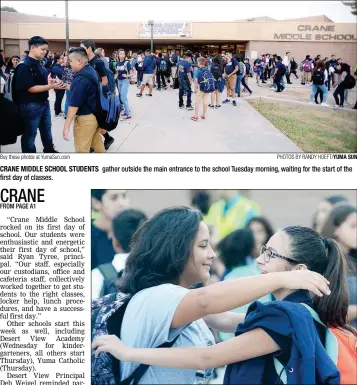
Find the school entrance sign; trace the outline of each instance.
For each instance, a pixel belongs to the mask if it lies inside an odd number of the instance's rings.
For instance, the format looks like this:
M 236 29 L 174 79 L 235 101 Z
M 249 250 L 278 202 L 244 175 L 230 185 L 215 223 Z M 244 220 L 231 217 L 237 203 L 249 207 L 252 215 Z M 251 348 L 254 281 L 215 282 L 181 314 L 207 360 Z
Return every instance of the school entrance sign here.
M 153 28 L 153 35 L 157 38 L 164 37 L 191 38 L 192 36 L 192 22 L 155 22 Z M 151 26 L 146 23 L 137 23 L 137 36 L 143 38 L 151 38 Z

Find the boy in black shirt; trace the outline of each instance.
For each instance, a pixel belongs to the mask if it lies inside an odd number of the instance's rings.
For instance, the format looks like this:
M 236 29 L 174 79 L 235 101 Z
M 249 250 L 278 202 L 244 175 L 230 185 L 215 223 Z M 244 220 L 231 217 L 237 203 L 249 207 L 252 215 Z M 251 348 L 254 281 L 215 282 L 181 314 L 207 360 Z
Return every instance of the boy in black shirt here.
M 40 62 L 44 57 L 48 49 L 48 43 L 43 37 L 35 36 L 28 41 L 29 47 L 29 54 L 25 58 L 16 68 L 13 79 L 13 101 L 20 106 L 20 114 L 24 122 L 24 132 L 21 139 L 22 153 L 36 153 L 35 141 L 37 134 L 37 129 L 39 129 L 45 153 L 55 153 L 52 136 L 51 127 L 51 113 L 48 98 L 50 89 L 65 89 L 65 85 L 57 78 L 53 80 L 45 68 Z
M 101 82 L 103 86 L 104 91 L 109 90 L 108 83 L 108 79 L 105 67 L 104 62 L 94 54 L 96 48 L 95 43 L 91 40 L 82 40 L 80 46 L 86 50 L 89 60 L 88 64 L 94 68 L 98 74 Z M 108 132 L 104 129 L 100 128 L 100 132 L 104 137 L 104 144 L 105 150 L 108 150 L 111 145 L 114 141 L 114 138 L 110 136 Z

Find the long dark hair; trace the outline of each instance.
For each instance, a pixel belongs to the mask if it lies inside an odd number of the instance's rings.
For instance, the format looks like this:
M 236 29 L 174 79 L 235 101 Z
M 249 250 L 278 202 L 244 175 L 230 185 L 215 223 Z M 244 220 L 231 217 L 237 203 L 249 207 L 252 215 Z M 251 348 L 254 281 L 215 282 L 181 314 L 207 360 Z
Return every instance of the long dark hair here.
M 265 242 L 263 243 L 266 244 L 270 238 L 274 235 L 274 231 L 272 226 L 271 224 L 266 218 L 262 217 L 254 217 L 250 219 L 246 225 L 246 228 L 250 228 L 250 225 L 254 222 L 260 223 L 264 228 L 267 234 L 267 237 Z
M 13 69 L 14 69 L 14 67 L 12 61 L 15 58 L 19 59 L 19 61 L 21 61 L 20 57 L 16 55 L 14 56 L 13 56 L 8 60 L 5 71 L 9 71 Z
M 312 72 L 312 75 L 316 75 L 316 72 L 320 70 L 324 71 L 324 64 L 321 60 L 319 61 L 318 61 L 315 67 Z
M 253 232 L 249 229 L 242 229 L 238 230 L 235 230 L 220 241 L 217 246 L 220 256 L 227 269 L 231 269 L 237 267 L 246 265 L 246 257 L 252 255 L 255 244 Z
M 141 226 L 133 236 L 131 246 L 131 252 L 126 262 L 125 274 L 119 282 L 119 289 L 125 293 L 129 293 L 133 295 L 144 289 L 167 283 L 179 284 L 177 283 L 191 254 L 194 241 L 198 231 L 200 223 L 202 220 L 202 215 L 198 210 L 194 210 L 187 207 L 175 207 L 165 209 L 159 212 Z
M 321 236 L 335 239 L 335 232 L 338 227 L 343 224 L 349 215 L 357 212 L 357 207 L 350 204 L 344 203 L 345 204 L 340 204 L 332 209 L 321 231 Z M 349 250 L 349 255 L 352 259 L 355 265 L 350 267 L 356 269 L 357 265 L 357 250 L 354 249 Z
M 319 315 L 321 319 L 327 326 L 344 328 L 352 332 L 357 336 L 357 331 L 347 324 L 347 315 L 349 303 L 347 283 L 347 261 L 343 252 L 335 240 L 321 237 L 320 234 L 310 228 L 297 226 L 292 226 L 282 229 L 290 238 L 290 247 L 289 258 L 294 260 L 299 264 L 305 264 L 309 270 L 319 273 L 325 277 L 330 283 L 331 295 L 321 297 L 315 296 L 313 299 L 313 307 Z

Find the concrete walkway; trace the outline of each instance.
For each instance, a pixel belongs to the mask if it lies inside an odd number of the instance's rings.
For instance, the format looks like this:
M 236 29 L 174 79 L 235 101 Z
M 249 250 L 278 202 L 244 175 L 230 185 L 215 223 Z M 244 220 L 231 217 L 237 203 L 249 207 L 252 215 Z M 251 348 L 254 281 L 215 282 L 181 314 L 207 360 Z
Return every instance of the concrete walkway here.
M 153 91 L 153 97 L 144 96 L 140 98 L 136 98 L 137 88 L 133 84 L 129 91 L 129 100 L 132 111 L 132 119 L 128 121 L 120 121 L 118 127 L 110 134 L 116 139 L 108 152 L 219 152 L 225 153 L 230 152 L 264 152 L 268 153 L 285 152 L 297 152 L 301 151 L 297 146 L 254 109 L 244 98 L 238 99 L 238 106 L 233 108 L 232 104 L 224 105 L 218 110 L 209 109 L 206 120 L 190 121 L 193 111 L 182 110 L 178 109 L 178 90 L 168 89 L 164 91 Z M 74 152 L 73 141 L 67 142 L 63 140 L 62 135 L 64 119 L 52 117 L 52 131 L 56 148 L 60 152 Z M 2 152 L 21 152 L 20 139 L 16 144 L 2 147 Z M 36 141 L 37 152 L 42 151 L 42 145 L 38 134 Z M 54 92 L 50 92 L 51 110 L 53 110 Z M 252 86 L 254 93 L 258 97 L 258 87 Z

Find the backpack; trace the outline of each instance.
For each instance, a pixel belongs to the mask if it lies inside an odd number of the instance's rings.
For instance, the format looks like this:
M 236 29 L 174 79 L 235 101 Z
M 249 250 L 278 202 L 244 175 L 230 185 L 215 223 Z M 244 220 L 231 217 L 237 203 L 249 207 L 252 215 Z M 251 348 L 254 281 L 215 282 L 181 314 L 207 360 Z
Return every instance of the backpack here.
M 308 60 L 306 60 L 303 64 L 303 71 L 306 72 L 311 72 L 312 68 L 312 63 Z
M 130 295 L 118 292 L 100 298 L 96 300 L 92 301 L 91 312 L 91 322 L 92 342 L 96 337 L 106 335 L 113 334 L 120 338 L 120 332 L 125 311 L 131 299 Z M 149 365 L 140 364 L 127 379 L 120 381 L 120 361 L 107 352 L 101 352 L 97 358 L 95 358 L 95 350 L 93 349 L 91 355 L 91 385 L 130 385 L 134 379 L 134 385 L 138 383 L 149 367 Z M 177 336 L 173 341 L 162 344 L 157 348 L 168 348 L 173 346 L 179 336 Z
M 120 104 L 118 96 L 109 90 L 108 94 L 104 92 L 102 84 L 100 81 L 96 82 L 91 76 L 85 73 L 81 73 L 78 75 L 85 78 L 95 85 L 97 90 L 96 95 L 96 111 L 93 111 L 98 123 L 99 127 L 108 131 L 111 131 L 117 127 L 120 115 Z
M 337 367 L 340 372 L 340 384 L 356 384 L 357 372 L 357 368 L 356 364 L 357 360 L 357 338 L 356 336 L 338 328 L 328 327 L 324 324 L 322 322 L 317 312 L 305 303 L 301 303 L 310 313 L 310 314 L 315 321 L 326 328 L 325 347 L 327 353 Z M 284 366 L 275 358 L 274 359 L 275 370 L 278 374 L 282 373 L 280 380 L 285 384 L 287 384 L 287 377 Z
M 97 58 L 97 60 L 101 60 L 104 64 L 106 75 L 108 79 L 108 87 L 110 91 L 110 92 L 114 93 L 115 91 L 115 80 L 113 72 L 110 70 L 109 65 L 107 67 L 106 63 L 107 64 L 103 59 L 99 58 Z M 96 64 L 94 61 L 93 67 L 96 71 Z
M 354 77 L 350 74 L 348 74 L 344 80 L 343 83 L 344 88 L 347 89 L 353 89 L 355 87 L 356 83 L 356 81 Z
M 253 69 L 256 74 L 258 72 L 258 68 L 255 64 L 253 68 Z
M 160 61 L 160 67 L 159 67 L 161 72 L 166 72 L 167 70 L 167 65 L 166 60 L 162 59 Z
M 16 66 L 16 67 L 11 80 L 11 89 L 10 89 L 11 99 L 9 99 L 9 97 L 10 95 L 8 95 L 7 99 L 11 100 L 15 103 L 18 104 L 18 101 L 16 97 L 16 90 L 15 86 L 16 80 L 16 71 L 20 65 L 25 65 L 29 68 L 32 75 L 35 79 L 35 74 L 32 68 L 33 66 L 26 62 L 22 61 Z
M 209 69 L 205 69 L 200 71 L 201 72 L 201 76 L 199 76 L 198 80 L 200 88 L 200 91 L 204 93 L 210 93 L 214 91 L 215 91 L 215 79 L 210 71 L 207 70 Z
M 313 84 L 318 85 L 323 85 L 324 83 L 324 73 L 321 71 L 316 71 L 314 75 L 312 77 Z
M 120 278 L 121 278 L 124 272 L 124 270 L 117 272 L 112 263 L 108 263 L 102 264 L 97 267 L 101 273 L 103 275 L 104 279 L 103 285 L 100 293 L 100 297 L 102 297 L 117 292 L 116 281 Z
M 7 79 L 5 84 L 4 87 L 3 91 L 4 95 L 5 98 L 11 101 L 13 101 L 12 94 L 12 85 L 14 74 L 14 70 L 10 75 L 8 79 Z
M 281 75 L 283 76 L 287 73 L 287 69 L 286 67 L 282 62 L 279 70 Z
M 238 74 L 240 74 L 244 75 L 246 71 L 246 68 L 244 63 L 240 62 L 238 62 Z
M 6 98 L 4 94 L 0 94 L 0 113 L 1 119 L 0 142 L 0 146 L 5 145 L 15 144 L 17 141 L 17 137 L 23 134 L 24 130 L 24 122 L 20 114 L 20 110 L 19 106 L 12 101 L 10 99 Z
M 221 79 L 222 76 L 220 66 L 218 64 L 214 63 L 213 63 L 211 67 L 211 72 L 213 76 L 216 81 Z

